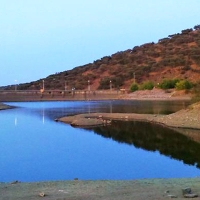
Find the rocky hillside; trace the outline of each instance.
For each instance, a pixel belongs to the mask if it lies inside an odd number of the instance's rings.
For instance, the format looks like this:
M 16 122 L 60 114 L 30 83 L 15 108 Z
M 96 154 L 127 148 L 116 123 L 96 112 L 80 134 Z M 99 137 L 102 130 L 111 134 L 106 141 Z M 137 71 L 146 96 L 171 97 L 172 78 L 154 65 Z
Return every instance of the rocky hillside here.
M 100 59 L 88 64 L 74 68 L 74 69 L 62 72 L 49 76 L 44 79 L 45 83 L 45 89 L 63 89 L 66 87 L 70 90 L 73 86 L 77 89 L 87 89 L 89 84 L 91 90 L 98 89 L 109 89 L 111 85 L 114 88 L 129 88 L 134 79 L 137 83 L 141 83 L 147 80 L 151 80 L 155 83 L 158 83 L 167 78 L 173 79 L 171 78 L 187 79 L 190 81 L 195 83 L 199 81 L 200 73 L 200 25 L 196 25 L 194 28 L 182 30 L 181 33 L 172 34 L 165 38 L 161 39 L 156 43 L 150 42 L 140 46 L 136 46 L 128 50 L 115 53 L 110 56 L 106 56 Z M 34 82 L 19 85 L 17 89 L 41 89 L 43 80 L 39 80 Z

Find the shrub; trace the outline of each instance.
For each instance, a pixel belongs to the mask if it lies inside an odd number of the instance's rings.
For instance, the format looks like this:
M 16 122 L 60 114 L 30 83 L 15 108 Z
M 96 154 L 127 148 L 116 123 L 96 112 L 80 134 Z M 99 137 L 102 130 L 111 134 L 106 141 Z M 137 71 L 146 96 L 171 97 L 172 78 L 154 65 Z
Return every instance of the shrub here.
M 123 77 L 122 79 L 123 75 L 122 77 L 120 76 L 116 77 L 112 77 L 111 79 L 112 83 L 112 87 L 117 88 L 118 88 L 123 85 L 124 79 L 123 81 Z M 110 84 L 110 79 L 109 82 Z
M 109 77 L 105 77 L 101 79 L 99 85 L 98 89 L 109 89 L 110 85 L 110 78 Z
M 160 86 L 161 89 L 168 89 L 175 88 L 176 83 L 180 80 L 177 79 L 166 79 L 162 81 L 159 86 Z
M 133 83 L 130 88 L 130 91 L 133 92 L 137 91 L 139 89 L 138 84 L 134 83 Z
M 151 81 L 146 81 L 148 82 L 144 82 L 140 87 L 141 90 L 152 90 L 154 87 L 154 83 Z
M 188 65 L 187 65 L 183 67 L 182 70 L 187 71 L 191 69 L 192 68 Z
M 192 28 L 188 29 L 182 30 L 182 34 L 187 34 L 193 31 L 193 29 Z
M 175 86 L 176 89 L 179 90 L 185 90 L 186 89 L 187 90 L 192 88 L 192 83 L 191 83 L 187 80 L 182 80 L 178 82 L 177 82 Z
M 200 25 L 195 25 L 194 28 L 196 30 L 200 30 Z

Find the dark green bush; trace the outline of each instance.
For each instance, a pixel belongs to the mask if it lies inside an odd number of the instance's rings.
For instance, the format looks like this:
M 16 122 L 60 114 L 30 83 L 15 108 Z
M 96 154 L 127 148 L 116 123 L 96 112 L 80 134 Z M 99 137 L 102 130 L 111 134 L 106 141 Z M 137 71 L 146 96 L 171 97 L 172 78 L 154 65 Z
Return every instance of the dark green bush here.
M 195 25 L 194 28 L 196 30 L 200 30 L 200 25 Z
M 133 92 L 137 91 L 139 89 L 138 84 L 134 83 L 133 83 L 130 88 L 130 91 Z
M 187 90 L 192 88 L 193 87 L 192 83 L 187 80 L 182 80 L 178 82 L 177 81 L 175 88 L 178 90 Z
M 180 80 L 177 79 L 166 79 L 162 81 L 159 86 L 161 89 L 168 89 L 175 88 L 176 83 Z
M 146 81 L 148 82 L 144 82 L 141 86 L 140 84 L 140 89 L 143 90 L 152 90 L 154 87 L 154 83 L 151 81 Z

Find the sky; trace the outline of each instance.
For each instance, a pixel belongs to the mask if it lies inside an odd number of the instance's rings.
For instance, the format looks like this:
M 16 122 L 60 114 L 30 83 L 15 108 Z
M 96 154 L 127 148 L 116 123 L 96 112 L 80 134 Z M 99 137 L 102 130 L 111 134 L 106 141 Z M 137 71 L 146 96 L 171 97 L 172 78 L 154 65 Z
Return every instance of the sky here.
M 9 0 L 0 0 L 0 86 L 24 83 L 42 79 L 52 74 L 72 69 L 92 62 L 105 56 L 109 56 L 119 51 L 123 51 L 150 42 L 158 42 L 159 39 L 166 37 L 171 34 L 178 33 L 187 28 L 191 28 L 200 23 L 200 0 L 105 0 Z

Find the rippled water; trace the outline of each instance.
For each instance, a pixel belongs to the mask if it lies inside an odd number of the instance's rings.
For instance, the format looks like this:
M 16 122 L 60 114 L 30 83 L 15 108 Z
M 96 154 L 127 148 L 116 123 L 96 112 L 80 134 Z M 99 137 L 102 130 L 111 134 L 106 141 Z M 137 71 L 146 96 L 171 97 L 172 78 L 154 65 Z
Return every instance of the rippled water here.
M 15 180 L 24 181 L 66 180 L 71 180 L 75 178 L 86 180 L 106 179 L 119 180 L 150 178 L 192 177 L 200 175 L 198 153 L 200 149 L 199 143 L 191 140 L 185 136 L 171 130 L 155 125 L 145 123 L 129 122 L 113 122 L 111 126 L 105 127 L 98 127 L 91 129 L 74 128 L 66 124 L 55 122 L 54 119 L 62 116 L 88 112 L 126 112 L 167 114 L 186 107 L 188 102 L 149 102 L 127 101 L 79 101 L 75 102 L 33 102 L 7 103 L 19 107 L 9 110 L 0 111 L 0 182 L 6 182 Z

